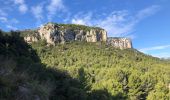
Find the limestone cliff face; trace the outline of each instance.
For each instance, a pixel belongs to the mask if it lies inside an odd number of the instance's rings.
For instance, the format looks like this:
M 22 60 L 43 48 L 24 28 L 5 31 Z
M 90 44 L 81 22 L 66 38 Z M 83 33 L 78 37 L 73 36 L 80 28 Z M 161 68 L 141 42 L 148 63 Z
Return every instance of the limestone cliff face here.
M 45 25 L 38 29 L 38 33 L 39 33 L 41 39 L 45 39 L 47 42 L 47 43 L 51 44 L 62 43 L 72 41 L 76 41 L 74 40 L 80 41 L 93 42 L 102 41 L 106 42 L 107 38 L 107 32 L 103 29 L 96 28 L 92 28 L 84 26 L 79 26 L 81 27 L 73 25 L 68 26 L 64 25 L 59 25 L 51 23 L 49 23 Z
M 46 40 L 47 43 L 52 45 L 56 45 L 58 43 L 63 43 L 73 41 L 78 41 L 93 42 L 97 42 L 101 41 L 103 42 L 107 42 L 107 44 L 117 48 L 124 49 L 128 48 L 132 48 L 132 43 L 130 39 L 126 38 L 112 38 L 107 38 L 107 32 L 103 29 L 95 27 L 90 27 L 81 25 L 67 24 L 59 24 L 49 23 L 35 30 L 26 30 L 22 33 L 26 33 L 26 35 L 24 37 L 25 41 L 29 43 L 35 42 L 39 40 Z
M 25 34 L 24 39 L 27 43 L 37 42 L 39 39 L 39 33 L 38 35 L 37 30 L 25 30 L 23 31 L 19 31 L 24 34 Z
M 112 37 L 110 39 L 109 37 L 107 41 L 108 45 L 110 45 L 117 48 L 123 49 L 132 48 L 132 41 L 128 38 L 120 38 L 114 37 L 116 38 Z
M 24 40 L 28 43 L 37 42 L 38 41 L 37 37 L 31 36 L 28 36 L 24 37 Z

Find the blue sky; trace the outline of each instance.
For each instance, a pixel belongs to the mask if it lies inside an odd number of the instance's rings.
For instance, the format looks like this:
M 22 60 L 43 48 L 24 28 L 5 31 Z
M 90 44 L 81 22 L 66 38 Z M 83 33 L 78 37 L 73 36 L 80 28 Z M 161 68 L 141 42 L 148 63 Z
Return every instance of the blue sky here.
M 113 37 L 130 37 L 133 42 L 133 47 L 145 53 L 158 57 L 170 57 L 170 0 L 111 0 L 0 0 L 1 7 L 0 8 L 0 29 L 7 31 L 12 30 L 36 28 L 48 22 L 67 23 L 80 24 L 92 26 L 96 26 L 101 27 L 107 30 L 108 36 Z

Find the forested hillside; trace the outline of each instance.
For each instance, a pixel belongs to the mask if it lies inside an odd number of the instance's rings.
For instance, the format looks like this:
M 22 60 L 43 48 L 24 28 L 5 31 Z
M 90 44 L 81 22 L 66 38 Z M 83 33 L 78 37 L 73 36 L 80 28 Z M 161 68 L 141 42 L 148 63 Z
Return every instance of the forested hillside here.
M 20 37 L 20 33 L 12 32 L 7 35 L 6 33 L 0 32 L 0 100 L 68 100 L 147 100 L 169 100 L 170 94 L 169 90 L 170 78 L 170 62 L 149 56 L 142 53 L 134 49 L 126 49 L 122 50 L 111 47 L 102 42 L 93 43 L 79 42 L 71 42 L 63 44 L 59 44 L 55 46 L 51 46 L 47 45 L 45 41 L 42 40 L 35 43 L 29 44 L 25 43 L 22 37 Z

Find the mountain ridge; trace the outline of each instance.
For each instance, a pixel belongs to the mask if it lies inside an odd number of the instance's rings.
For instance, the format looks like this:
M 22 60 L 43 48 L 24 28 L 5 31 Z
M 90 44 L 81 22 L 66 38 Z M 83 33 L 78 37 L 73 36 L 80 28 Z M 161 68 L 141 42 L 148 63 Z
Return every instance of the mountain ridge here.
M 113 37 L 111 38 L 107 36 L 107 31 L 101 28 L 97 27 L 91 27 L 82 25 L 70 24 L 62 24 L 52 23 L 48 23 L 35 30 L 29 30 L 19 31 L 24 34 L 25 34 L 24 37 L 25 41 L 29 43 L 36 42 L 39 40 L 45 40 L 48 44 L 53 45 L 55 45 L 59 43 L 63 44 L 66 42 L 76 41 L 93 42 L 106 42 L 107 44 L 117 48 L 123 49 L 132 48 L 132 43 L 131 39 L 122 37 Z
M 138 51 L 134 49 L 121 49 L 110 46 L 102 42 L 93 43 L 77 41 L 65 43 L 66 44 L 59 44 L 55 46 L 49 46 L 43 41 L 39 41 L 29 44 L 25 42 L 23 37 L 21 37 L 19 32 L 12 31 L 8 34 L 1 34 L 0 30 L 0 94 L 0 99 L 5 100 L 159 100 L 163 99 L 168 100 L 169 98 L 170 74 L 169 62 L 147 55 Z

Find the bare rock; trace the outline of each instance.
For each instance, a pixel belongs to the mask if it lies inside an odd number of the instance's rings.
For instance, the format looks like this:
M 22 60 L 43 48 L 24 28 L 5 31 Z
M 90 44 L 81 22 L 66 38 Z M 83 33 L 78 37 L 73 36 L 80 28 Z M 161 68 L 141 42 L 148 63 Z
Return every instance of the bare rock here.
M 24 36 L 24 40 L 28 43 L 38 42 L 36 41 L 38 41 L 37 37 L 33 36 L 26 36 L 25 38 Z
M 47 23 L 38 29 L 33 31 L 32 33 L 36 32 L 35 33 L 35 34 L 25 36 L 24 38 L 26 42 L 30 43 L 35 42 L 39 40 L 44 40 L 46 41 L 48 45 L 55 45 L 58 43 L 64 44 L 66 42 L 76 41 L 93 42 L 107 42 L 107 44 L 117 48 L 123 49 L 132 48 L 132 44 L 131 40 L 127 38 L 123 38 L 117 37 L 107 38 L 107 32 L 103 29 L 95 27 L 90 27 L 81 25 L 67 24 L 63 24 Z
M 107 41 L 108 45 L 114 46 L 112 47 L 123 49 L 132 48 L 132 43 L 130 39 L 128 38 L 120 38 L 114 37 L 116 38 L 112 37 L 110 39 L 109 37 Z
M 63 43 L 77 40 L 78 41 L 94 42 L 101 41 L 106 41 L 107 39 L 107 32 L 103 29 L 93 28 L 89 28 L 89 30 L 84 30 L 80 28 L 79 28 L 78 24 L 76 27 L 80 29 L 75 29 L 75 28 L 70 26 L 66 27 L 59 25 L 51 23 L 49 23 L 43 26 L 39 29 L 38 30 L 39 36 L 40 34 L 41 39 L 45 39 L 47 42 L 48 43 L 54 45 L 57 43 Z M 82 26 L 85 28 L 86 28 L 86 26 Z

